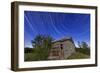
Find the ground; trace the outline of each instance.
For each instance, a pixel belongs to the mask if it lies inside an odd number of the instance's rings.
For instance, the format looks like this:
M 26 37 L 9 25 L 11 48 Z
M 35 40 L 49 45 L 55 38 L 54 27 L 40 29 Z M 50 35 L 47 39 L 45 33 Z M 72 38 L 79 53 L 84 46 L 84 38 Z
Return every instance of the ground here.
M 88 55 L 84 54 L 80 52 L 77 52 L 68 57 L 68 59 L 85 59 L 91 57 Z
M 68 59 L 85 59 L 90 58 L 90 53 L 89 55 L 90 50 L 88 49 L 76 49 L 76 52 L 72 54 L 72 55 L 67 58 Z M 36 54 L 33 52 L 28 53 L 30 52 L 26 53 L 25 52 L 24 59 L 25 57 L 25 61 L 36 61 L 37 59 Z
M 25 53 L 25 58 L 24 56 L 25 60 L 26 61 L 34 61 L 35 59 L 35 54 L 33 53 Z

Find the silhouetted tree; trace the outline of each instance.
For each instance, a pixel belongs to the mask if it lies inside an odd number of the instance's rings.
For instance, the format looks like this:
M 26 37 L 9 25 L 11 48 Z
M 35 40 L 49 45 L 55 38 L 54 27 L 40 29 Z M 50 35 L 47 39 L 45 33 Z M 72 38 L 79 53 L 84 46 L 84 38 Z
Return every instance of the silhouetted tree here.
M 80 47 L 75 49 L 77 50 L 75 51 L 80 52 L 84 54 L 90 55 L 90 46 L 88 46 L 88 44 L 86 42 L 82 41 L 83 42 L 78 42 L 78 45 Z
M 34 49 L 27 47 L 25 47 L 24 52 L 27 53 L 31 53 L 35 50 Z
M 81 44 L 81 48 L 86 49 L 88 48 L 88 44 L 86 42 L 82 42 Z
M 79 48 L 81 48 L 81 44 L 78 40 L 78 44 Z
M 33 47 L 35 48 L 36 60 L 43 60 L 47 59 L 49 52 L 50 48 L 52 47 L 52 43 L 53 39 L 51 36 L 47 35 L 37 35 L 32 42 Z
M 33 41 L 32 39 L 32 46 L 35 48 L 41 46 L 43 43 L 43 35 L 37 35 L 34 39 Z

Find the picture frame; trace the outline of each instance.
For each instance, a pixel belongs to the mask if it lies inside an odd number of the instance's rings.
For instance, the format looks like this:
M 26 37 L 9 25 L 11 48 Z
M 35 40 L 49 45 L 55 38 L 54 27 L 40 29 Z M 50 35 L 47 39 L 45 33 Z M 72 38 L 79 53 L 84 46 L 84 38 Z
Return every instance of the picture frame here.
M 11 3 L 11 70 L 16 71 L 20 71 L 37 70 L 55 69 L 68 68 L 86 67 L 90 67 L 97 66 L 97 7 L 95 6 L 78 5 L 60 4 L 45 3 L 27 2 L 22 2 L 16 1 Z M 89 35 L 87 36 L 83 35 L 86 37 L 88 37 L 88 42 L 85 43 L 89 43 L 89 54 L 87 59 L 85 56 L 85 59 L 82 58 L 78 59 L 77 58 L 73 59 L 67 59 L 60 57 L 59 60 L 56 56 L 57 59 L 53 58 L 50 60 L 42 61 L 45 59 L 34 60 L 26 61 L 30 59 L 29 56 L 25 61 L 26 56 L 25 49 L 26 51 L 25 46 L 27 47 L 28 44 L 28 46 L 31 45 L 27 42 L 25 42 L 29 37 L 26 36 L 29 34 L 32 36 L 31 34 L 35 35 L 36 34 L 42 32 L 40 33 L 48 33 L 50 32 L 52 36 L 53 36 L 52 33 L 53 35 L 52 29 L 56 30 L 54 31 L 57 36 L 54 36 L 54 37 L 58 37 L 61 34 L 62 36 L 64 32 L 57 34 L 56 32 L 58 27 L 56 27 L 56 26 L 60 26 L 59 27 L 59 31 L 61 30 L 63 31 L 60 27 L 61 27 L 66 30 L 67 28 L 67 25 L 65 25 L 61 23 L 65 23 L 67 24 L 67 20 L 71 26 L 68 26 L 70 28 L 69 35 L 73 36 L 75 39 L 74 34 L 75 33 L 75 35 L 79 35 L 76 32 L 72 33 L 72 35 L 70 31 L 75 31 L 75 28 L 78 29 L 77 32 L 79 32 L 79 30 L 81 31 L 83 30 L 81 30 L 83 28 L 88 31 L 86 35 Z M 85 23 L 86 21 L 86 26 L 85 28 L 85 24 L 80 26 L 79 22 L 80 23 Z M 78 38 L 84 37 L 82 36 L 81 36 L 77 38 L 79 39 L 75 41 L 78 42 L 76 41 L 81 40 Z M 87 41 L 87 38 L 85 39 L 82 38 L 83 41 Z M 57 28 L 55 28 L 51 27 L 50 24 L 53 26 L 55 25 L 55 27 Z M 80 48 L 82 46 L 79 41 L 78 46 L 81 45 Z M 40 16 L 43 20 L 41 22 Z M 44 27 L 49 29 L 46 29 L 44 30 Z M 82 54 L 78 54 L 79 57 Z M 41 29 L 40 31 L 35 31 L 37 30 L 38 30 Z M 76 25 L 74 26 L 74 24 L 77 23 Z M 35 59 L 35 57 L 31 58 L 34 59 Z M 36 26 L 38 27 L 36 30 Z M 61 44 L 61 46 L 63 45 L 65 44 Z M 60 23 L 63 25 L 58 24 Z M 25 32 L 30 31 L 27 33 Z M 34 23 L 35 25 L 35 26 L 33 25 Z M 50 26 L 51 30 L 49 28 Z M 29 30 L 30 28 L 31 30 L 31 31 Z M 43 30 L 45 31 L 43 32 L 42 30 Z M 59 41 L 62 42 L 62 40 Z M 76 45 L 76 44 L 77 43 L 73 44 Z M 73 47 L 76 48 L 76 47 L 77 46 Z M 63 49 L 62 46 L 61 49 Z M 69 16 L 68 18 L 66 17 Z M 71 25 L 72 24 L 73 24 L 73 26 Z M 34 55 L 30 56 L 31 57 Z M 54 59 L 56 60 L 51 60 Z M 73 18 L 73 22 L 72 20 Z M 88 23 L 88 27 L 87 25 Z M 33 29 L 34 31 L 32 31 Z M 30 42 L 32 42 L 31 40 Z M 58 40 L 57 42 L 59 42 Z M 68 44 L 67 46 L 69 46 Z M 28 52 L 27 50 L 26 52 Z M 86 50 L 85 52 L 87 52 Z M 86 56 L 86 54 L 84 55 Z M 75 20 L 76 19 L 78 20 Z M 80 19 L 82 20 L 79 20 Z M 43 22 L 45 23 L 42 23 Z M 63 26 L 65 27 L 62 27 Z M 41 51 L 42 53 L 42 50 Z

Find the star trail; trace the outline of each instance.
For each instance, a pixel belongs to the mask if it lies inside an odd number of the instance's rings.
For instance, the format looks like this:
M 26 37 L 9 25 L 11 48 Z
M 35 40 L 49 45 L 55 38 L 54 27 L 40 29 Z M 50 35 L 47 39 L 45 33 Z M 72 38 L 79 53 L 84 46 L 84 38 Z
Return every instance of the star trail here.
M 84 14 L 80 13 L 82 14 L 76 13 L 68 13 L 52 12 L 47 12 L 31 11 L 24 11 L 24 47 L 32 47 L 31 41 L 35 38 L 36 35 L 40 34 L 44 34 L 52 36 L 55 40 L 57 40 L 64 37 L 69 37 L 69 36 L 73 38 L 74 41 L 76 46 L 77 46 L 77 42 L 80 41 L 80 42 L 83 41 L 87 42 L 89 46 L 90 42 L 90 14 Z

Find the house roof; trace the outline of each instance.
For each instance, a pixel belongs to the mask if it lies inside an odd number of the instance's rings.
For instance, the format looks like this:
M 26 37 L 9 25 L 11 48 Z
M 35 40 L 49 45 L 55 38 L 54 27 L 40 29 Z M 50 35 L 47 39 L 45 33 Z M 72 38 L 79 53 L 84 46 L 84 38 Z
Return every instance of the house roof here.
M 65 38 L 60 38 L 62 39 L 52 41 L 52 43 L 60 42 L 69 41 L 73 43 L 75 47 L 75 45 L 74 42 L 72 38 L 73 37 L 63 37 Z
M 65 37 L 61 38 L 62 39 L 52 41 L 53 43 L 58 42 L 62 42 L 68 40 L 72 40 L 72 37 Z

